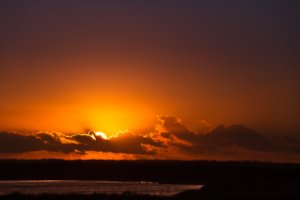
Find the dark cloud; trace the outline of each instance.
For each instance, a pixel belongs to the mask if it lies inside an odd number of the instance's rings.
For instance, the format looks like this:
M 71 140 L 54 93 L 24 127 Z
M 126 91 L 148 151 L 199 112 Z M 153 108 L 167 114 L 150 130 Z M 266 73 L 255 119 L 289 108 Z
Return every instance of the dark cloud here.
M 108 152 L 119 153 L 142 154 L 146 154 L 150 153 L 143 148 L 143 144 L 158 145 L 160 144 L 151 140 L 140 135 L 136 135 L 128 133 L 124 134 L 127 136 L 117 137 L 110 140 L 105 140 L 101 137 L 97 136 L 92 132 L 85 134 L 81 134 L 67 135 L 59 133 L 41 133 L 29 135 L 25 135 L 14 133 L 4 132 L 0 132 L 0 139 L 1 143 L 0 148 L 0 153 L 22 153 L 34 151 L 43 151 L 43 150 L 55 152 L 70 153 L 84 153 L 87 151 L 93 151 Z
M 126 153 L 135 152 L 144 153 L 145 151 L 145 149 L 141 146 L 144 144 L 160 147 L 161 145 L 161 143 L 160 142 L 156 142 L 154 141 L 150 138 L 143 137 L 142 135 L 136 135 L 132 133 L 125 133 L 118 135 L 118 137 L 114 137 L 110 139 L 111 144 L 113 149 L 116 151 Z M 149 153 L 153 153 L 151 152 L 146 152 Z
M 243 125 L 233 125 L 226 128 L 223 126 L 219 126 L 213 130 L 212 130 L 210 134 L 211 136 L 226 140 L 233 144 L 237 145 L 243 148 L 250 149 L 248 150 L 263 151 L 269 152 L 272 151 L 278 151 L 279 149 L 276 145 L 271 142 L 267 137 L 248 128 Z
M 39 149 L 42 147 L 43 143 L 42 141 L 33 136 L 28 136 L 20 135 L 12 133 L 2 132 L 0 135 L 0 139 L 1 143 L 0 148 L 1 153 L 20 153 L 30 151 L 34 151 Z
M 176 116 L 160 116 L 159 123 L 155 125 L 155 130 L 149 133 L 139 134 L 127 132 L 121 133 L 106 140 L 92 132 L 75 134 L 70 135 L 59 133 L 39 133 L 27 135 L 18 133 L 0 132 L 0 153 L 22 153 L 42 151 L 55 152 L 68 154 L 69 153 L 84 154 L 88 152 L 120 153 L 125 154 L 134 154 L 137 158 L 182 159 L 192 159 L 211 158 L 212 155 L 224 158 L 229 158 L 234 154 L 235 158 L 244 159 L 252 159 L 250 158 L 260 159 L 262 154 L 266 160 L 266 155 L 275 155 L 300 154 L 300 141 L 289 137 L 268 137 L 249 128 L 243 125 L 234 125 L 226 127 L 222 125 L 218 126 L 207 133 L 196 133 L 188 130 Z
M 264 152 L 287 152 L 296 153 L 300 151 L 300 142 L 293 138 L 288 137 L 268 137 L 244 126 L 243 124 L 226 127 L 222 125 L 218 126 L 212 130 L 204 134 L 196 133 L 190 131 L 183 125 L 181 123 L 179 119 L 173 116 L 164 116 L 159 118 L 160 122 L 156 131 L 162 141 L 170 145 L 175 146 L 181 150 L 189 153 L 202 154 L 200 153 L 217 152 L 221 153 L 225 149 L 243 149 L 247 151 Z

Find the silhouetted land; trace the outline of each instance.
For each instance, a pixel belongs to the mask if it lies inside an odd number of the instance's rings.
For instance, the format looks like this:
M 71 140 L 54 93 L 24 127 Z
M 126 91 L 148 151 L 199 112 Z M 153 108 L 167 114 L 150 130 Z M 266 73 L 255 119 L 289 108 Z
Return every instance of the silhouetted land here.
M 9 199 L 70 199 L 74 200 L 79 199 L 200 199 L 294 199 L 300 199 L 300 164 L 280 164 L 261 162 L 228 162 L 206 161 L 103 161 L 97 160 L 81 161 L 45 160 L 0 160 L 0 180 L 32 179 L 85 180 L 109 180 L 132 181 L 149 181 L 165 183 L 177 183 L 202 184 L 206 186 L 198 191 L 188 191 L 173 197 L 158 197 L 142 196 L 130 194 L 122 195 L 103 195 L 99 194 L 91 195 L 46 195 L 36 196 L 15 194 L 6 196 L 0 198 Z

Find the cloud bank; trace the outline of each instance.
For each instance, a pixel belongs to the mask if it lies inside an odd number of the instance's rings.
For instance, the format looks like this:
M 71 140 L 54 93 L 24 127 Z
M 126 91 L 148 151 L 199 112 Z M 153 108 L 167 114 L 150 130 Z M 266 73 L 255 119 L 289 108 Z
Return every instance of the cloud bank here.
M 114 158 L 123 159 L 193 159 L 248 160 L 260 160 L 300 162 L 300 141 L 289 137 L 268 137 L 249 128 L 243 125 L 234 125 L 226 127 L 221 125 L 205 133 L 196 133 L 188 130 L 176 116 L 160 116 L 154 130 L 148 133 L 143 134 L 127 132 L 121 133 L 116 136 L 106 140 L 92 132 L 86 133 L 69 134 L 42 132 L 44 133 L 27 134 L 7 132 L 0 132 L 0 157 L 8 158 L 8 155 L 20 155 L 20 159 L 35 152 L 45 152 L 39 156 L 42 157 L 48 153 L 57 157 L 57 155 L 76 155 L 75 158 L 83 158 L 106 159 Z

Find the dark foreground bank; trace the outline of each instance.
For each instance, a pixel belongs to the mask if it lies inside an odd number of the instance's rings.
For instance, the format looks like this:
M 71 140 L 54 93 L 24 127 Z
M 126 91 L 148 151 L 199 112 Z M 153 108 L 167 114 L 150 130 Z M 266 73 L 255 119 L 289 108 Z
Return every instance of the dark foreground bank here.
M 169 197 L 164 197 L 145 195 L 137 195 L 129 193 L 125 193 L 121 195 L 110 195 L 100 194 L 82 195 L 78 194 L 60 195 L 51 194 L 35 195 L 27 195 L 16 193 L 4 196 L 0 196 L 0 200 L 15 200 L 19 199 L 26 200 L 101 200 L 162 200 L 219 200 L 223 199 L 238 200 L 266 200 L 270 199 L 275 200 L 285 200 L 289 199 L 293 200 L 300 199 L 300 195 L 296 192 L 292 193 L 283 193 L 279 191 L 266 192 L 250 191 L 221 191 L 213 189 L 214 190 L 204 188 L 200 191 L 187 191 L 175 196 Z
M 206 161 L 100 161 L 96 160 L 84 161 L 41 160 L 0 160 L 0 180 L 87 180 L 108 180 L 131 181 L 148 181 L 164 183 L 197 184 L 205 185 L 205 187 L 198 191 L 188 191 L 172 197 L 156 197 L 135 195 L 131 194 L 115 195 L 104 195 L 100 194 L 88 195 L 39 195 L 39 196 L 15 194 L 0 197 L 2 199 L 70 199 L 74 200 L 79 199 L 270 199 L 274 200 L 279 199 L 300 199 L 300 164 L 282 164 L 258 162 L 228 162 Z

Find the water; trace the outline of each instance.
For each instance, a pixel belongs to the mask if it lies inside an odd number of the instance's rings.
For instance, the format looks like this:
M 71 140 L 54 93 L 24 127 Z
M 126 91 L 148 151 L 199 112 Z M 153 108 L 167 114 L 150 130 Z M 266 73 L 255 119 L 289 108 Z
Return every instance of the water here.
M 197 190 L 202 188 L 202 185 L 172 184 L 162 184 L 150 182 L 133 182 L 111 181 L 97 181 L 67 180 L 11 180 L 7 181 L 0 181 L 0 195 L 4 195 L 9 194 L 14 192 L 18 192 L 24 194 L 42 194 L 46 193 L 51 194 L 92 194 L 96 193 L 107 194 L 121 194 L 127 192 L 138 194 L 148 195 L 171 196 L 187 190 Z

